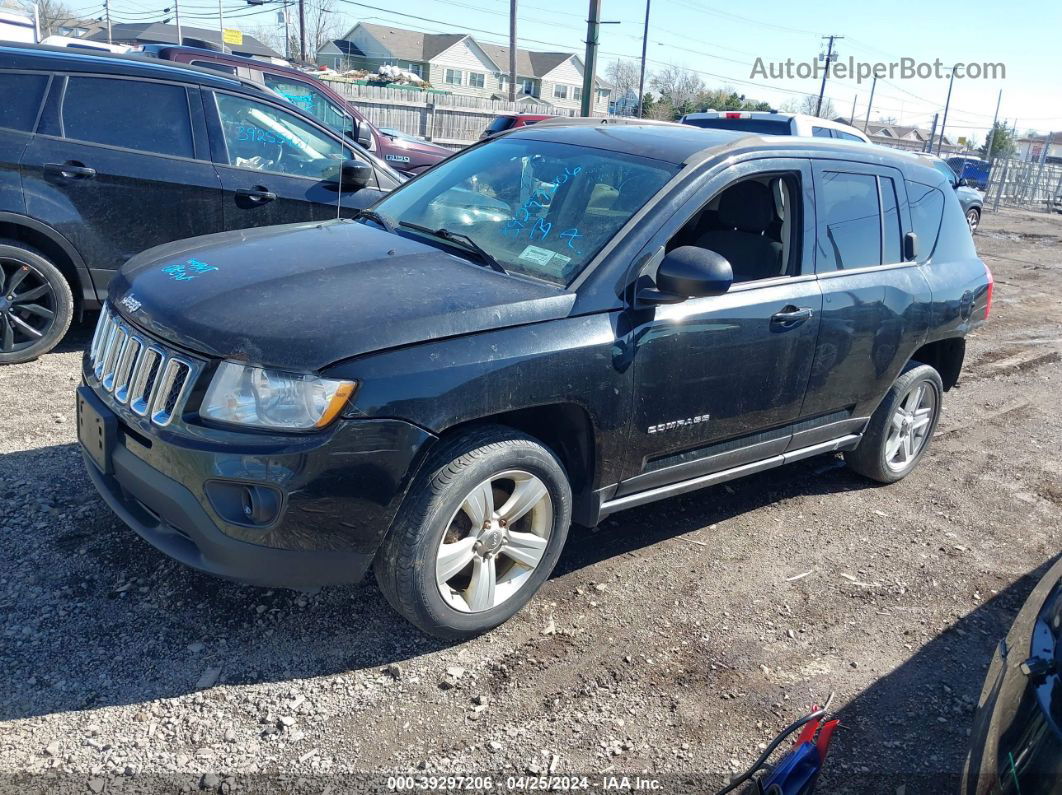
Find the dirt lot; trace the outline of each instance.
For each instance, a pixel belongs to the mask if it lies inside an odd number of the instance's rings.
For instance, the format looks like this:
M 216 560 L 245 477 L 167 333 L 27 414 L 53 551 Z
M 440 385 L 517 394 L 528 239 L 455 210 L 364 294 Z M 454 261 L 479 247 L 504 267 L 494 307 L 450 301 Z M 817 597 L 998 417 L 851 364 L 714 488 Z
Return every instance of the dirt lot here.
M 494 634 L 452 647 L 426 640 L 388 611 L 374 584 L 305 594 L 242 587 L 189 571 L 152 550 L 112 517 L 86 480 L 75 443 L 72 396 L 89 327 L 73 332 L 58 353 L 0 374 L 0 785 L 68 786 L 73 792 L 178 788 L 346 790 L 372 772 L 525 774 L 645 774 L 661 779 L 665 791 L 711 791 L 711 783 L 748 764 L 771 735 L 833 690 L 842 721 L 822 784 L 823 792 L 942 792 L 961 769 L 969 727 L 989 655 L 1040 571 L 1062 549 L 1062 414 L 1058 411 L 1062 377 L 1062 218 L 1012 212 L 987 217 L 975 240 L 997 277 L 992 322 L 970 341 L 961 387 L 949 393 L 935 442 L 917 473 L 893 487 L 874 487 L 828 456 L 616 516 L 595 530 L 575 533 L 554 577 L 526 611 Z

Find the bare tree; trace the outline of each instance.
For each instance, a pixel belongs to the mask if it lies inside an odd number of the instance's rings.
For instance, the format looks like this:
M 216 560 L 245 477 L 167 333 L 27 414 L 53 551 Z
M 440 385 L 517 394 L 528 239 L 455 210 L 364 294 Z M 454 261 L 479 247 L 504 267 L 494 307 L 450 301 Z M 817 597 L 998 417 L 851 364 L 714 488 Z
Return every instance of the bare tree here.
M 694 72 L 680 66 L 671 65 L 653 73 L 650 80 L 650 86 L 676 108 L 681 108 L 683 105 L 694 102 L 705 89 L 704 81 Z
M 805 95 L 797 104 L 797 112 L 813 116 L 817 115 L 822 118 L 833 118 L 836 114 L 836 110 L 832 100 L 828 97 L 823 97 L 821 108 L 817 114 L 818 103 L 818 95 Z
M 336 9 L 336 0 L 305 0 L 306 45 L 307 49 L 305 56 L 308 62 L 315 62 L 319 49 L 343 33 L 343 23 Z M 279 22 L 269 25 L 259 25 L 249 31 L 252 35 L 275 50 L 288 56 L 294 60 L 298 58 L 300 43 L 298 11 L 295 4 L 284 5 L 284 10 L 288 15 L 288 39 L 285 44 L 283 16 L 279 16 Z
M 606 78 L 615 88 L 614 97 L 620 98 L 632 92 L 636 97 L 639 87 L 640 71 L 638 62 L 631 59 L 617 58 L 606 66 L 604 73 Z
M 37 0 L 36 5 L 40 31 L 42 38 L 51 35 L 58 35 L 60 24 L 78 18 L 62 0 Z M 34 2 L 19 2 L 17 5 L 32 15 Z

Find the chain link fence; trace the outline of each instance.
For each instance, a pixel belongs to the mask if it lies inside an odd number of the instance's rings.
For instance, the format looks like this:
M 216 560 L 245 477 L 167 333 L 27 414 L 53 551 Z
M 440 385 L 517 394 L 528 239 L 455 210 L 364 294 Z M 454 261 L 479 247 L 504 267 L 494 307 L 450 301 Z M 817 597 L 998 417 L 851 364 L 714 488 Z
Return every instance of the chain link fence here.
M 1011 207 L 1049 212 L 1062 211 L 1062 165 L 1023 160 L 1018 158 L 996 158 L 993 162 L 985 197 L 985 208 L 995 211 L 1002 207 Z

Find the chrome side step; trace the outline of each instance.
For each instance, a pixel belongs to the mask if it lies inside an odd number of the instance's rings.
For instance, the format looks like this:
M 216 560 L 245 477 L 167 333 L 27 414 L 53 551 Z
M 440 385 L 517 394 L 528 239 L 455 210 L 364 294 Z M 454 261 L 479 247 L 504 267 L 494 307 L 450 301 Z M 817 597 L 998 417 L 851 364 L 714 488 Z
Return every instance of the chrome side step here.
M 732 480 L 748 475 L 774 468 L 796 461 L 824 453 L 853 449 L 862 438 L 862 434 L 850 434 L 836 439 L 787 452 L 758 461 L 709 474 L 606 501 L 600 505 L 599 521 L 612 513 Z

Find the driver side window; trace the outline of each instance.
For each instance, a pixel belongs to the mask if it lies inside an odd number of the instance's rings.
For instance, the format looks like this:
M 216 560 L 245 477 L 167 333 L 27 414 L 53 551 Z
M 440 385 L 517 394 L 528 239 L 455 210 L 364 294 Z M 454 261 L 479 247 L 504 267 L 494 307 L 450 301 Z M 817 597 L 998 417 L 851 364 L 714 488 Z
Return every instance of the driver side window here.
M 800 273 L 802 213 L 800 172 L 781 172 L 751 176 L 731 184 L 718 193 L 691 218 L 667 244 L 668 252 L 680 246 L 693 246 L 711 250 L 725 257 L 731 265 L 735 284 L 796 274 Z
M 352 153 L 338 142 L 297 117 L 266 104 L 235 95 L 216 93 L 216 101 L 225 141 L 229 165 L 240 168 L 305 177 L 319 181 L 336 177 L 344 159 L 353 157 Z

